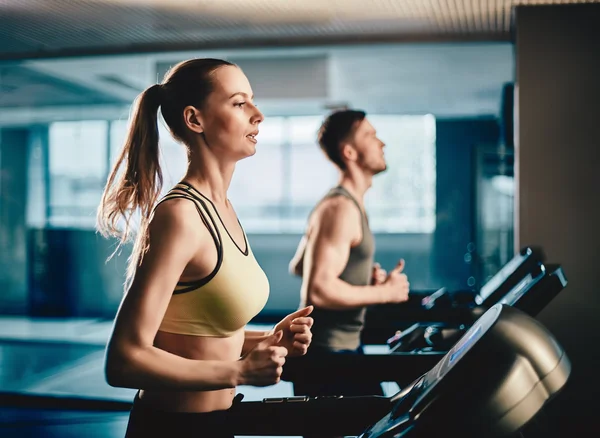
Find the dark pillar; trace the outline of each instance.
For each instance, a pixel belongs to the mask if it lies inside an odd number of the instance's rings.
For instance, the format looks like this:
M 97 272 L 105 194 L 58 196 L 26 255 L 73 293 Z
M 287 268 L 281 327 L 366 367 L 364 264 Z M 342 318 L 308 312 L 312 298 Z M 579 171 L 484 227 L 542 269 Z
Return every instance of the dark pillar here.
M 600 4 L 574 5 L 517 7 L 515 11 L 516 53 L 516 131 L 515 135 L 517 187 L 515 245 L 537 244 L 543 246 L 550 262 L 561 263 L 569 280 L 567 288 L 538 317 L 556 336 L 567 352 L 573 364 L 572 376 L 568 386 L 551 407 L 553 421 L 559 422 L 558 436 L 600 436 L 600 423 L 597 418 L 600 393 L 600 269 L 596 258 L 600 253 L 600 210 L 597 206 L 600 196 L 600 65 Z

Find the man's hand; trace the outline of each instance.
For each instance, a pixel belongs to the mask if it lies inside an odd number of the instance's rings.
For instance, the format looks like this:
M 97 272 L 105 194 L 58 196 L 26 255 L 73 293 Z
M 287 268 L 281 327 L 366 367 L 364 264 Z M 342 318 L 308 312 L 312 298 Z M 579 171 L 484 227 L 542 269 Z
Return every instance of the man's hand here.
M 371 282 L 372 285 L 377 285 L 382 284 L 385 282 L 387 275 L 387 271 L 382 268 L 381 267 L 379 263 L 375 263 L 373 266 Z
M 313 324 L 313 318 L 307 316 L 313 311 L 313 306 L 311 305 L 297 311 L 287 316 L 274 327 L 274 332 L 282 331 L 283 335 L 282 339 L 277 345 L 282 346 L 286 348 L 290 357 L 305 355 L 312 339 L 312 335 L 311 328 Z
M 408 300 L 409 288 L 410 284 L 408 281 L 407 276 L 403 271 L 405 264 L 404 259 L 401 259 L 396 266 L 389 273 L 382 286 L 388 286 L 389 294 L 388 302 L 397 303 L 405 302 Z

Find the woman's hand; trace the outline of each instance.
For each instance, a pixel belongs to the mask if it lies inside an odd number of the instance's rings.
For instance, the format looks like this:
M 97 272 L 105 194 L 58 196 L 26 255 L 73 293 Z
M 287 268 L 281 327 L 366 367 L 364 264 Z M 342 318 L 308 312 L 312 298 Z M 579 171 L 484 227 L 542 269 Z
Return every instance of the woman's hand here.
M 308 316 L 313 311 L 313 306 L 311 305 L 297 311 L 287 316 L 274 327 L 274 332 L 282 331 L 283 335 L 281 340 L 277 345 L 282 346 L 286 348 L 290 357 L 305 355 L 311 342 L 312 336 L 311 328 L 313 324 L 313 318 Z

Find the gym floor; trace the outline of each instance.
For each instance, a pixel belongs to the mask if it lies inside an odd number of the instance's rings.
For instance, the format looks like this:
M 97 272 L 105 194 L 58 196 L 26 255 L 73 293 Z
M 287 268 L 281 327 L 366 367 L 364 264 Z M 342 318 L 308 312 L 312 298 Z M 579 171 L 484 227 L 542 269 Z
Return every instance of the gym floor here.
M 135 390 L 111 387 L 104 381 L 103 370 L 104 348 L 112 327 L 112 321 L 88 319 L 64 319 L 60 320 L 30 319 L 19 317 L 0 317 L 0 434 L 3 438 L 58 437 L 78 437 L 115 438 L 124 436 L 128 415 L 123 405 L 132 401 Z M 261 400 L 266 397 L 284 397 L 293 395 L 292 386 L 288 381 L 264 388 L 245 386 L 238 387 L 238 392 L 243 393 L 245 401 Z M 399 388 L 393 384 L 384 384 L 386 395 L 394 394 Z M 368 346 L 367 352 L 377 352 L 385 346 Z M 247 328 L 256 330 L 267 329 L 272 327 L 255 325 Z M 120 405 L 115 411 L 108 411 L 106 405 Z M 92 410 L 96 405 L 103 405 L 103 410 Z M 88 403 L 90 410 L 81 410 Z M 74 404 L 78 409 L 70 409 Z

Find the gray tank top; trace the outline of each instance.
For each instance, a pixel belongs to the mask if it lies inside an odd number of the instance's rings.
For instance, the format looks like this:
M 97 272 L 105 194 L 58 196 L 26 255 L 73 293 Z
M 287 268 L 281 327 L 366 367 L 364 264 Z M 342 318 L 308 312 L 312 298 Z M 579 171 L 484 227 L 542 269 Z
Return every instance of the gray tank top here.
M 340 310 L 323 309 L 315 307 L 311 315 L 315 321 L 312 330 L 312 344 L 337 351 L 342 350 L 354 350 L 360 346 L 360 337 L 365 319 L 366 307 L 362 307 Z M 352 285 L 361 286 L 369 285 L 371 281 L 375 249 L 375 242 L 366 217 L 355 198 L 343 187 L 339 186 L 330 190 L 323 199 L 339 196 L 345 196 L 354 202 L 361 214 L 362 230 L 362 241 L 356 246 L 351 248 L 348 260 L 344 269 L 339 278 Z

